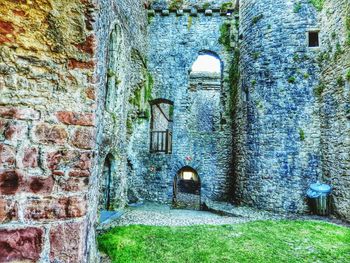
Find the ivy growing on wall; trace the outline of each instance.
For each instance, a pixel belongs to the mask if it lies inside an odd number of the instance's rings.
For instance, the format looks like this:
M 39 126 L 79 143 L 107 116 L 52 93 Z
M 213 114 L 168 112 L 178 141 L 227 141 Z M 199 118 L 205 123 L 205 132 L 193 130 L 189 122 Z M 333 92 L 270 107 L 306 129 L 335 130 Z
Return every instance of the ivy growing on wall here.
M 238 48 L 236 48 L 234 52 L 234 56 L 233 60 L 230 65 L 229 70 L 229 79 L 230 91 L 231 99 L 229 100 L 229 104 L 230 114 L 234 113 L 236 102 L 238 98 L 238 91 L 240 74 L 239 69 L 240 52 Z
M 222 44 L 228 51 L 232 49 L 231 46 L 231 35 L 230 31 L 231 25 L 229 23 L 225 23 L 221 25 L 220 30 L 220 36 L 218 40 L 220 44 Z

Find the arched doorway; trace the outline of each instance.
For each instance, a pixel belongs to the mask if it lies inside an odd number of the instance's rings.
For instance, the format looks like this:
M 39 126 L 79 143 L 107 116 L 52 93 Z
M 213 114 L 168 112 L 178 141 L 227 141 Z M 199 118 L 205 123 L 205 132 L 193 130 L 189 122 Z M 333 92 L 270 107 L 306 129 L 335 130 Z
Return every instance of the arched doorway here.
M 197 172 L 193 168 L 186 166 L 180 170 L 177 174 L 174 179 L 173 188 L 173 207 L 178 208 L 184 208 L 189 209 L 200 210 L 201 206 L 201 184 L 200 179 Z
M 107 210 L 107 211 L 112 209 L 111 191 L 112 181 L 112 173 L 115 169 L 115 162 L 113 157 L 110 153 L 106 158 L 103 166 L 101 182 L 101 191 L 100 195 L 101 197 L 100 204 L 101 210 Z

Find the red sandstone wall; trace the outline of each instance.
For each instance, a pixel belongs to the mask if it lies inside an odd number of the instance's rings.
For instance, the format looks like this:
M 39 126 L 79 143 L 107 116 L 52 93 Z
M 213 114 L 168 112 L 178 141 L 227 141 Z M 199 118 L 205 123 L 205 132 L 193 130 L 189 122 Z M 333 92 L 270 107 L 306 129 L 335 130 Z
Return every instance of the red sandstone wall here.
M 0 5 L 0 231 L 0 262 L 25 261 L 33 262 L 37 261 L 48 262 L 56 260 L 60 262 L 84 262 L 86 254 L 85 245 L 87 222 L 87 196 L 92 165 L 94 161 L 95 111 L 96 107 L 95 98 L 94 58 L 95 43 L 92 29 L 94 6 L 87 0 L 1 0 Z

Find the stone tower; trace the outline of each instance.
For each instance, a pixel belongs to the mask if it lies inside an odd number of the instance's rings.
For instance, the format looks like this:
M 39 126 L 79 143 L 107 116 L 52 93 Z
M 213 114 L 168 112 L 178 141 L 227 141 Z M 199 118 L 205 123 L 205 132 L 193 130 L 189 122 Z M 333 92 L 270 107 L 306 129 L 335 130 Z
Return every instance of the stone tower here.
M 238 123 L 241 127 L 241 133 L 245 133 L 245 137 L 240 139 L 242 152 L 238 154 L 237 159 L 240 164 L 244 163 L 243 171 L 237 171 L 237 188 L 238 198 L 241 202 L 251 204 L 257 207 L 267 209 L 294 212 L 300 212 L 305 210 L 305 192 L 309 184 L 321 178 L 320 167 L 320 125 L 317 101 L 313 91 L 318 83 L 319 68 L 315 60 L 319 52 L 319 48 L 308 47 L 308 32 L 319 29 L 316 9 L 306 1 L 265 0 L 267 1 L 243 0 L 240 4 L 240 48 L 241 52 L 240 65 L 243 104 Z

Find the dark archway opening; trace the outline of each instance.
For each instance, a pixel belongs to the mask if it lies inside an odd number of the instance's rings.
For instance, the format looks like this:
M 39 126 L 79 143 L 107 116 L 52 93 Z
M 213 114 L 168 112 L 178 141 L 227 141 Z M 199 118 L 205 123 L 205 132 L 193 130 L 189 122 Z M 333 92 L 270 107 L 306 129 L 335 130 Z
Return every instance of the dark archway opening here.
M 201 184 L 200 179 L 197 172 L 193 168 L 186 166 L 181 169 L 177 174 L 174 179 L 173 188 L 173 207 L 176 208 L 192 209 L 196 210 L 200 210 L 201 206 Z
M 106 211 L 112 210 L 111 190 L 112 180 L 112 174 L 114 167 L 114 161 L 113 156 L 109 154 L 106 158 L 104 164 L 102 174 L 101 198 L 100 205 L 102 210 L 108 210 Z

